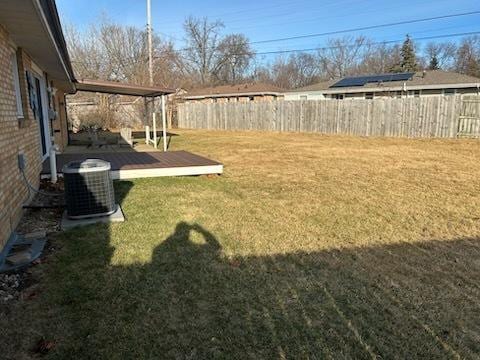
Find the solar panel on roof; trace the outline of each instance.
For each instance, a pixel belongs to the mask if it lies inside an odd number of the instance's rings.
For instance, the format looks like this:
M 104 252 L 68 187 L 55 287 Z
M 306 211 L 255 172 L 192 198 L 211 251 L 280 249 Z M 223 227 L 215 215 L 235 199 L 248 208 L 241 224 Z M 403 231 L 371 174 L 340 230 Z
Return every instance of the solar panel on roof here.
M 348 78 L 344 78 L 331 86 L 332 87 L 343 87 L 360 86 L 364 86 L 367 82 L 367 78 L 369 77 L 346 77 Z
M 346 87 L 363 86 L 369 83 L 387 82 L 396 81 L 405 81 L 411 79 L 415 73 L 411 72 L 407 73 L 396 73 L 377 75 L 366 76 L 348 77 L 344 78 L 331 86 L 332 87 Z

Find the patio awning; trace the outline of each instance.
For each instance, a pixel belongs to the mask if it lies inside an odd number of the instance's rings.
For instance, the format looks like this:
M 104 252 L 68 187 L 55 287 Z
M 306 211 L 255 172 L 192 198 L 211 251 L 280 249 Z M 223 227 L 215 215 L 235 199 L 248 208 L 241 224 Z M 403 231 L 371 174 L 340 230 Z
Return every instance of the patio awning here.
M 147 97 L 153 97 L 170 94 L 175 92 L 175 90 L 166 88 L 143 86 L 109 81 L 93 80 L 81 79 L 83 80 L 76 80 L 75 85 L 77 91 L 81 91 L 103 93 L 125 95 Z

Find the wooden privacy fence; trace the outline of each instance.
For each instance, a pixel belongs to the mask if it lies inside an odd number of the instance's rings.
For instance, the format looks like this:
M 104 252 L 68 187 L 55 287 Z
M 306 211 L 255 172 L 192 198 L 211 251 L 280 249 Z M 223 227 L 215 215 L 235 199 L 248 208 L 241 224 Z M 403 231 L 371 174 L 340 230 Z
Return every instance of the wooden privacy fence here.
M 344 134 L 368 136 L 415 137 L 429 138 L 431 137 L 448 138 L 458 137 L 460 132 L 463 136 L 480 137 L 480 97 L 442 96 L 397 99 L 393 98 L 366 100 L 329 100 L 307 101 L 284 101 L 233 103 L 187 103 L 178 105 L 178 128 L 229 130 L 252 130 L 314 132 L 329 134 Z M 468 116 L 468 126 L 462 126 L 462 116 Z M 468 109 L 468 115 L 462 115 L 462 109 Z M 475 105 L 464 105 L 467 100 Z

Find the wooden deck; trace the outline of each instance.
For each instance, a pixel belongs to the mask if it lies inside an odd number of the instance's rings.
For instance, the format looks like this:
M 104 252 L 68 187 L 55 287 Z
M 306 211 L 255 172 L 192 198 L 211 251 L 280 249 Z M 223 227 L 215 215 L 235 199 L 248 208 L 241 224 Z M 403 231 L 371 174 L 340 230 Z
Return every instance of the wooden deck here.
M 79 161 L 91 158 L 102 159 L 111 163 L 112 179 L 127 179 L 151 177 L 178 176 L 200 175 L 213 174 L 221 174 L 223 171 L 223 165 L 213 160 L 185 151 L 173 151 L 169 152 L 122 152 L 100 153 L 88 153 L 82 154 L 66 153 L 57 155 L 57 173 L 61 176 L 63 166 L 72 161 Z M 43 164 L 43 168 L 41 174 L 42 178 L 50 178 L 50 166 L 48 158 Z

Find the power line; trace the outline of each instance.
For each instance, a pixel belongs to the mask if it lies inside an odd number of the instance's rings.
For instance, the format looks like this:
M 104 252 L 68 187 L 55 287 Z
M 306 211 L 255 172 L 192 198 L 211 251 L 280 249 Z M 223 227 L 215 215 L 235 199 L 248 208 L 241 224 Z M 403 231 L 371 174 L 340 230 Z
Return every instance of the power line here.
M 303 18 L 295 20 L 293 16 L 296 14 L 300 15 L 304 13 L 311 15 L 318 13 L 323 14 L 329 13 L 325 6 L 338 6 L 347 8 L 347 4 L 355 3 L 359 0 L 338 0 L 335 2 L 321 2 L 322 8 L 318 9 L 310 7 L 299 7 L 297 3 L 295 8 L 285 13 L 279 14 L 265 14 L 257 13 L 255 17 L 242 18 L 234 20 L 219 18 L 225 25 L 227 30 L 231 32 L 243 32 L 247 29 L 255 29 L 261 27 L 263 30 L 266 26 L 270 27 L 281 26 L 283 27 L 288 24 L 316 22 L 327 19 L 343 18 L 353 16 L 357 16 L 361 14 L 382 13 L 388 10 L 393 10 L 405 7 L 403 5 L 391 6 L 378 8 L 376 7 L 363 6 L 361 10 L 353 11 L 352 13 L 344 12 L 340 15 L 333 16 L 326 15 L 321 17 L 307 18 Z M 415 5 L 425 5 L 431 3 L 445 2 L 449 0 L 418 0 Z M 279 23 L 266 23 L 265 21 L 271 18 L 283 17 L 286 16 L 286 20 Z M 168 26 L 165 28 L 174 31 L 178 31 L 178 26 Z M 232 22 L 241 22 L 242 26 L 231 26 Z M 469 11 L 467 10 L 457 10 L 460 11 Z M 178 21 L 175 23 L 178 25 Z
M 252 12 L 257 13 L 261 12 L 263 10 L 269 10 L 273 8 L 277 8 L 281 7 L 288 6 L 288 8 L 294 7 L 298 8 L 298 3 L 292 5 L 291 1 L 287 1 L 279 4 L 270 5 L 266 7 L 255 8 L 245 9 L 237 11 L 230 12 L 218 14 L 214 14 L 208 13 L 208 19 L 219 19 L 224 20 L 222 18 L 226 16 L 239 14 Z M 176 20 L 171 20 L 161 23 L 164 25 L 169 25 L 176 24 L 180 21 Z M 244 21 L 249 18 L 243 18 L 241 19 L 235 19 L 232 21 Z
M 314 34 L 301 35 L 289 37 L 264 40 L 249 42 L 251 45 L 255 44 L 259 44 L 284 41 L 326 36 L 357 31 L 370 30 L 379 28 L 410 24 L 450 18 L 471 15 L 480 14 L 480 10 L 478 11 L 467 12 L 461 13 L 444 15 L 440 16 L 426 18 L 410 20 L 383 24 L 368 26 L 327 32 Z
M 342 19 L 361 16 L 367 17 L 371 14 L 382 14 L 374 16 L 377 18 L 385 15 L 387 11 L 391 11 L 399 9 L 404 9 L 405 5 L 404 4 L 394 6 L 382 7 L 375 6 L 371 7 L 363 5 L 361 10 L 353 8 L 353 11 L 342 11 L 342 13 L 337 15 L 329 14 L 332 11 L 330 11 L 324 7 L 320 10 L 316 11 L 308 8 L 308 15 L 312 15 L 317 13 L 326 14 L 326 15 L 320 17 L 306 18 L 302 17 L 301 19 L 295 18 L 288 16 L 286 21 L 284 21 L 273 23 L 266 23 L 261 18 L 260 21 L 248 20 L 252 24 L 248 25 L 242 24 L 242 26 L 231 27 L 229 21 L 226 22 L 228 30 L 231 32 L 241 32 L 247 29 L 259 29 L 257 28 L 265 29 L 268 25 L 268 28 L 275 28 L 280 25 L 283 29 L 287 25 L 298 24 L 317 23 L 320 21 L 326 20 L 331 21 L 335 19 Z M 415 3 L 416 6 L 423 6 L 432 3 L 446 2 L 450 0 L 417 0 Z M 336 6 L 343 8 L 344 6 L 346 10 L 349 8 L 337 1 Z M 457 10 L 460 11 L 469 11 L 467 10 Z M 348 5 L 351 2 L 347 2 Z
M 400 43 L 406 39 L 401 39 L 399 40 L 391 40 L 385 41 L 371 42 L 363 44 L 353 44 L 342 46 L 335 46 L 323 47 L 304 49 L 284 50 L 263 52 L 258 52 L 254 54 L 258 55 L 280 54 L 285 53 L 304 52 L 321 51 L 319 50 L 337 49 L 343 47 L 349 48 L 359 46 L 367 46 L 387 44 L 391 44 Z M 462 33 L 448 34 L 433 36 L 414 38 L 411 39 L 414 41 L 419 41 L 432 40 L 436 39 L 458 37 L 463 36 L 480 35 L 480 30 L 475 32 L 466 32 Z M 232 54 L 239 56 L 242 54 Z
M 288 37 L 283 38 L 279 38 L 267 40 L 263 40 L 250 42 L 246 42 L 246 45 L 251 45 L 268 43 L 285 41 L 289 40 L 293 40 L 317 37 L 334 35 L 358 31 L 376 29 L 384 27 L 389 27 L 408 24 L 431 21 L 435 20 L 451 18 L 471 15 L 480 14 L 480 10 L 475 11 L 460 13 L 443 15 L 434 17 L 424 18 L 418 19 L 408 20 L 397 22 L 374 25 L 370 26 L 347 29 L 333 31 L 315 34 L 311 34 Z M 188 47 L 184 48 L 178 49 L 178 51 L 188 51 L 192 49 Z
M 269 51 L 261 52 L 254 52 L 253 55 L 262 55 L 283 54 L 301 52 L 308 52 L 325 50 L 343 48 L 347 48 L 369 46 L 386 44 L 392 44 L 404 42 L 404 38 L 399 40 L 389 40 L 374 42 L 369 42 L 361 44 L 350 44 L 337 46 L 333 46 L 312 48 L 307 48 L 288 50 Z M 411 38 L 411 40 L 416 41 L 434 40 L 435 39 L 448 38 L 464 36 L 479 35 L 480 31 L 475 31 L 473 32 L 468 32 L 448 34 L 415 38 Z M 250 53 L 233 53 L 232 56 L 241 56 L 250 55 Z M 179 52 L 190 50 L 191 49 L 180 49 L 174 51 Z

